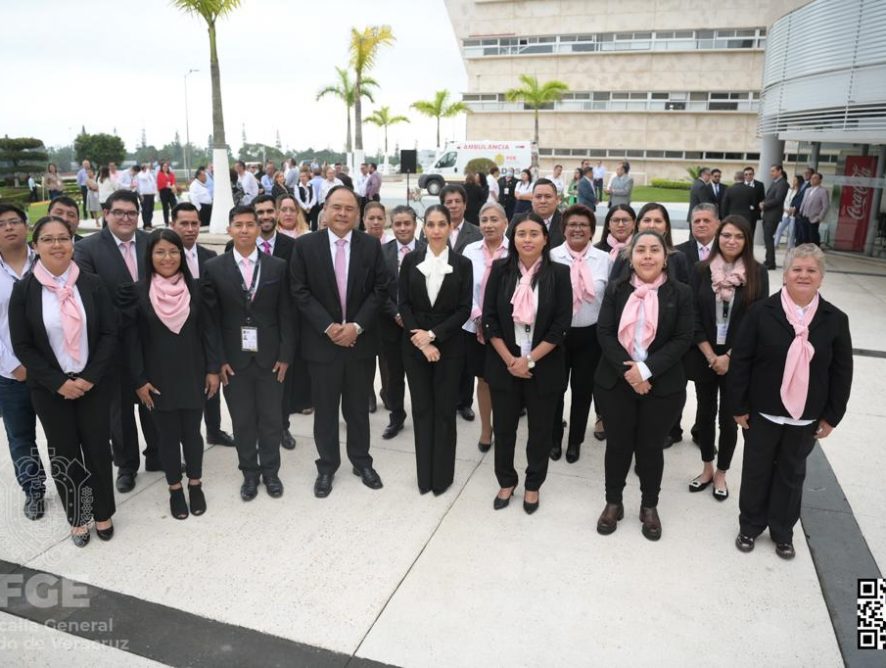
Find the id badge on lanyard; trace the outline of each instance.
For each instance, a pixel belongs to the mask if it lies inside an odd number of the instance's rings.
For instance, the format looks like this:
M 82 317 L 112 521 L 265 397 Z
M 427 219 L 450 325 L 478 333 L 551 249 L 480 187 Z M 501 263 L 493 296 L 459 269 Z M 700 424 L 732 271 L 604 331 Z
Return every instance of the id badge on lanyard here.
M 241 274 L 241 287 L 245 298 L 246 324 L 241 327 L 241 350 L 245 352 L 258 352 L 258 329 L 253 323 L 253 319 L 251 314 L 252 302 L 256 293 L 262 253 L 260 251 L 257 256 L 256 265 L 252 277 L 251 285 L 247 287 Z

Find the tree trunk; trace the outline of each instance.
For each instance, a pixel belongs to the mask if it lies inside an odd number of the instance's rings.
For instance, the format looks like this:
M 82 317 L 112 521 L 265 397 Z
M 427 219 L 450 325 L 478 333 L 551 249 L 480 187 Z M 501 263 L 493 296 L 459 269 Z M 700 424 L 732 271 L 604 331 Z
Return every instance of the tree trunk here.
M 214 23 L 209 23 L 208 28 L 210 47 L 210 64 L 212 95 L 213 140 L 215 146 L 222 147 L 226 147 L 223 113 L 221 94 L 219 65 L 216 41 L 216 32 Z
M 538 156 L 539 138 L 539 109 L 536 107 L 534 111 L 534 134 L 536 147 L 536 151 L 532 155 Z M 533 167 L 537 167 L 538 163 L 537 158 L 533 160 Z
M 362 99 L 361 101 L 362 73 L 356 70 L 356 77 L 354 89 L 355 100 L 354 103 L 354 148 L 358 151 L 363 151 L 362 123 Z
M 384 127 L 384 161 L 387 162 L 388 148 L 388 127 L 386 124 Z
M 350 107 L 346 107 L 347 111 L 347 126 L 346 149 L 346 153 L 350 153 L 352 149 L 352 135 L 351 118 L 351 114 Z
M 441 146 L 440 141 L 440 129 L 441 117 L 438 115 L 436 118 L 436 143 L 438 150 Z

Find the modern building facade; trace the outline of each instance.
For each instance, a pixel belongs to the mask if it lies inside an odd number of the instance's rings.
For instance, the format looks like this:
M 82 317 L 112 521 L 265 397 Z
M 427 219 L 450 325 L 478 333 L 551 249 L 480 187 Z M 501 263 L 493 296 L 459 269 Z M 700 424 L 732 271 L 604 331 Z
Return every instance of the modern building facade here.
M 446 0 L 449 16 L 461 48 L 468 77 L 468 89 L 462 97 L 473 112 L 467 116 L 467 139 L 518 139 L 533 135 L 533 111 L 520 103 L 506 102 L 505 91 L 520 85 L 518 76 L 525 72 L 540 80 L 563 80 L 571 89 L 563 100 L 540 112 L 539 147 L 542 172 L 559 162 L 570 168 L 582 159 L 601 160 L 611 168 L 617 160 L 628 159 L 637 184 L 655 178 L 687 178 L 686 168 L 702 165 L 721 167 L 724 175 L 760 160 L 758 117 L 768 28 L 780 17 L 804 4 L 805 0 L 749 0 L 739 3 L 697 3 L 675 0 Z

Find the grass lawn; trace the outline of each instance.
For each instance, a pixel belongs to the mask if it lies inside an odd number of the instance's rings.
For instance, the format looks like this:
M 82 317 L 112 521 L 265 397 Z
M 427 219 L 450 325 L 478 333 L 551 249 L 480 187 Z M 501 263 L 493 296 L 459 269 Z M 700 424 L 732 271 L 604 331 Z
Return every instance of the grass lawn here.
M 49 203 L 48 201 L 38 202 L 30 203 L 27 211 L 28 219 L 31 224 L 47 214 Z M 155 212 L 162 212 L 162 204 L 157 200 L 154 208 Z M 82 215 L 82 203 L 81 205 L 81 217 Z
M 683 190 L 660 188 L 649 186 L 634 186 L 630 200 L 640 202 L 683 202 L 688 203 L 690 192 L 687 190 Z

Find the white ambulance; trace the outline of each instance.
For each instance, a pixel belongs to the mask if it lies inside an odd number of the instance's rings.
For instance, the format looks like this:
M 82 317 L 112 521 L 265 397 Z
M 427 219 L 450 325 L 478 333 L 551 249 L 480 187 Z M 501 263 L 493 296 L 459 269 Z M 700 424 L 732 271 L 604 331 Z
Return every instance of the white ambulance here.
M 517 141 L 476 140 L 472 141 L 448 142 L 444 148 L 438 152 L 430 162 L 422 166 L 422 173 L 419 178 L 419 187 L 427 190 L 430 195 L 437 195 L 446 183 L 463 183 L 465 167 L 472 160 L 479 158 L 486 158 L 496 163 L 500 170 L 511 169 L 518 173 L 523 169 L 530 168 L 533 163 L 537 161 L 537 148 L 531 140 Z

